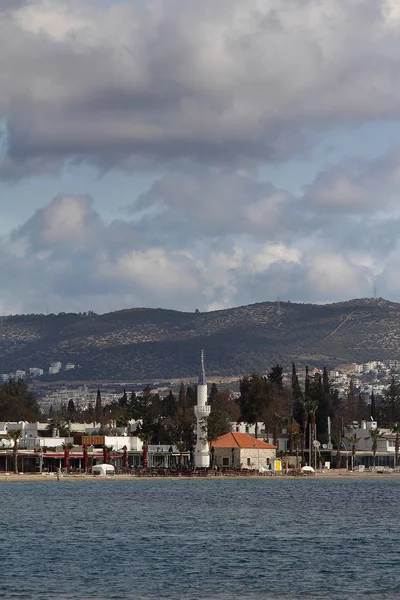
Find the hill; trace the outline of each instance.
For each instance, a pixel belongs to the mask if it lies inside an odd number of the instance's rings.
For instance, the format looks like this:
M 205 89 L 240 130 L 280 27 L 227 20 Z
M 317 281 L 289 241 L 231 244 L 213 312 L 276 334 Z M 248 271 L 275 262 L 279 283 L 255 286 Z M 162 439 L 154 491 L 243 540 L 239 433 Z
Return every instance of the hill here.
M 47 368 L 52 361 L 71 362 L 77 365 L 76 370 L 61 374 L 63 379 L 127 381 L 169 379 L 196 375 L 198 370 L 200 348 L 204 348 L 208 373 L 216 375 L 239 375 L 257 370 L 264 371 L 278 361 L 288 367 L 293 360 L 299 365 L 332 366 L 341 362 L 362 362 L 375 359 L 400 359 L 400 304 L 384 300 L 361 299 L 327 305 L 281 303 L 279 311 L 277 304 L 268 302 L 206 313 L 185 313 L 171 310 L 138 308 L 103 314 L 20 315 L 4 317 L 0 329 L 0 373 L 33 367 Z

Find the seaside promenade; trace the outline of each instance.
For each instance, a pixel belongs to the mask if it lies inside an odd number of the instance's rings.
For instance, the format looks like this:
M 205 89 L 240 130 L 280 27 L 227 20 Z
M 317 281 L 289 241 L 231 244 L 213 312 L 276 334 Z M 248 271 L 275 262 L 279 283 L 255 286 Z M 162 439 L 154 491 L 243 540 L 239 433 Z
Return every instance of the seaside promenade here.
M 54 482 L 59 483 L 69 481 L 102 481 L 155 480 L 169 480 L 174 479 L 179 480 L 198 479 L 207 480 L 246 479 L 257 480 L 266 479 L 270 481 L 285 480 L 303 480 L 305 479 L 314 481 L 335 480 L 385 480 L 400 481 L 400 472 L 386 471 L 366 471 L 363 472 L 342 470 L 332 470 L 318 471 L 314 474 L 310 474 L 298 476 L 284 473 L 274 474 L 255 473 L 243 475 L 233 473 L 201 474 L 158 475 L 144 474 L 120 474 L 103 476 L 88 474 L 78 474 L 74 473 L 66 474 L 62 474 L 58 480 L 56 473 L 32 473 L 20 474 L 6 473 L 0 474 L 0 482 Z

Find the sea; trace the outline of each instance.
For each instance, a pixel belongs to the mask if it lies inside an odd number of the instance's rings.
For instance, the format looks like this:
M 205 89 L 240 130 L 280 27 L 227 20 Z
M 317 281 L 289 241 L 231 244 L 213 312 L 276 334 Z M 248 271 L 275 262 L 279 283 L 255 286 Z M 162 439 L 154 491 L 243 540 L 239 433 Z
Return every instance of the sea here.
M 254 479 L 172 480 L 115 480 L 6 482 L 0 484 L 0 598 L 8 600 L 198 600 L 365 599 L 400 599 L 400 480 L 321 480 L 310 478 L 288 480 L 277 478 Z

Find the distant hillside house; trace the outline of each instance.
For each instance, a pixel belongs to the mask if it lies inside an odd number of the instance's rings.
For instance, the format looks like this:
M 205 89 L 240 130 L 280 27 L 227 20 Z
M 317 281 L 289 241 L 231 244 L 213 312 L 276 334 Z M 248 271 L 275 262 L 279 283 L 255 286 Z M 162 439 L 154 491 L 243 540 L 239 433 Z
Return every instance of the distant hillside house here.
M 212 443 L 215 451 L 215 463 L 217 467 L 222 468 L 226 467 L 263 471 L 269 468 L 271 460 L 276 457 L 276 446 L 275 446 L 246 434 L 235 432 L 230 432 L 220 437 Z

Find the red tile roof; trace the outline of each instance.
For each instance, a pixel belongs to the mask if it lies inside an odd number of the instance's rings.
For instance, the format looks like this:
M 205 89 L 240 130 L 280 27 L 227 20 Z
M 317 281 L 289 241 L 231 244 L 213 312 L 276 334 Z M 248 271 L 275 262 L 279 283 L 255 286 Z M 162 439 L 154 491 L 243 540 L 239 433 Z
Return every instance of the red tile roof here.
M 216 448 L 249 448 L 272 449 L 276 449 L 276 446 L 270 444 L 246 434 L 235 432 L 230 432 L 220 437 L 211 444 Z

